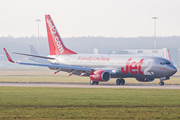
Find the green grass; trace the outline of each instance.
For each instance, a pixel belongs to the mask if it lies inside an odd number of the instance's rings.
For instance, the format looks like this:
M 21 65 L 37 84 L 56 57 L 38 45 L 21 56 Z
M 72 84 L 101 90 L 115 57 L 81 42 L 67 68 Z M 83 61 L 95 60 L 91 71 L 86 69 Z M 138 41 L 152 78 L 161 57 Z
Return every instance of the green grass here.
M 0 119 L 38 119 L 36 120 L 43 119 L 129 119 L 164 119 L 180 119 L 180 90 L 143 89 L 123 89 L 91 88 L 52 88 L 30 87 L 0 87 Z
M 19 108 L 12 107 L 6 108 L 6 111 L 3 111 L 4 110 L 0 108 L 1 112 L 2 111 L 0 114 L 0 119 L 17 119 L 15 120 L 22 119 L 37 119 L 35 120 L 44 119 L 98 119 L 96 120 L 103 119 L 117 119 L 138 120 L 142 120 L 163 119 L 170 119 L 168 120 L 176 119 L 180 119 L 179 110 L 179 108 L 170 108 L 150 107 L 145 107 L 147 108 L 141 107 L 137 108 L 125 107 L 91 107 L 87 106 L 87 107 L 41 107 L 17 107 Z
M 83 88 L 85 89 L 79 88 L 46 88 L 30 87 L 26 88 L 22 87 L 0 87 L 1 88 L 0 93 L 1 97 L 0 98 L 0 104 L 11 105 L 19 105 L 17 104 L 24 105 L 72 105 L 132 105 L 136 106 L 138 105 L 149 106 L 147 105 L 153 106 L 151 105 L 163 106 L 180 105 L 180 90 L 171 90 L 147 89 L 149 90 L 143 89 L 111 89 L 101 88 L 97 89 L 91 88 Z

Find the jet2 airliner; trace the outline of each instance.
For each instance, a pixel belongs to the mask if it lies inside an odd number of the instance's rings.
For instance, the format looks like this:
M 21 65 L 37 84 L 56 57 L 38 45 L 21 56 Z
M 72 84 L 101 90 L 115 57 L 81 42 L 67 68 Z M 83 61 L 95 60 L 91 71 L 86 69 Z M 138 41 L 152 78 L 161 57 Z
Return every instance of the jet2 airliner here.
M 118 85 L 124 85 L 125 83 L 124 77 L 125 78 L 134 78 L 138 81 L 143 82 L 149 82 L 154 81 L 155 77 L 160 79 L 159 85 L 164 85 L 164 80 L 168 80 L 171 76 L 177 72 L 177 69 L 170 60 L 160 57 L 155 56 L 135 55 L 119 55 L 97 54 L 78 54 L 75 52 L 65 47 L 61 38 L 59 35 L 57 30 L 50 16 L 51 15 L 45 15 L 45 19 L 46 23 L 48 39 L 49 45 L 50 55 L 46 56 L 35 55 L 20 53 L 14 53 L 17 54 L 36 57 L 46 59 L 48 60 L 50 64 L 42 64 L 26 63 L 13 61 L 9 55 L 5 48 L 4 49 L 5 52 L 7 57 L 10 62 L 19 64 L 24 65 L 29 65 L 47 67 L 53 70 L 57 70 L 53 73 L 55 74 L 61 71 L 69 72 L 69 76 L 74 75 L 85 76 L 89 76 L 90 78 L 90 84 L 92 85 L 96 84 L 96 86 L 100 82 L 106 82 L 110 80 L 110 78 L 117 78 L 116 83 Z

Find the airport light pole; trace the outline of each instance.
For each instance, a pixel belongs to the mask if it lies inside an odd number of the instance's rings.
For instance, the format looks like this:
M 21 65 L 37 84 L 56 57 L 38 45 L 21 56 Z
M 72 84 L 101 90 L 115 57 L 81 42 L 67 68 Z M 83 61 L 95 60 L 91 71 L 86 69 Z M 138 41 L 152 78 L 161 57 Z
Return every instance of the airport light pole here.
M 42 20 L 38 19 L 34 21 L 38 22 L 38 54 L 39 52 L 39 22 Z
M 154 18 L 154 54 L 156 54 L 156 19 L 158 19 L 158 17 L 152 17 L 153 20 Z

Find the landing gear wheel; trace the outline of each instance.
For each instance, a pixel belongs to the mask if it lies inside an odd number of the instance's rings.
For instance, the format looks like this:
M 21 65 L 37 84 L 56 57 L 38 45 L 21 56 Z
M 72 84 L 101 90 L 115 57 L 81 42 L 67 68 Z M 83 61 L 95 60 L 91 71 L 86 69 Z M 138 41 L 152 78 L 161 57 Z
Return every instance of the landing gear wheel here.
M 124 79 L 120 79 L 121 81 L 121 85 L 124 85 L 125 84 L 125 80 Z
M 117 85 L 124 85 L 125 84 L 125 80 L 123 79 L 117 79 L 116 82 Z
M 165 85 L 164 84 L 164 82 L 160 81 L 159 84 L 161 86 Z
M 93 85 L 95 84 L 95 82 L 91 80 L 90 79 L 90 84 Z
M 98 85 L 100 83 L 98 82 L 94 82 L 95 85 Z
M 117 85 L 120 85 L 121 83 L 120 79 L 117 79 L 116 82 Z

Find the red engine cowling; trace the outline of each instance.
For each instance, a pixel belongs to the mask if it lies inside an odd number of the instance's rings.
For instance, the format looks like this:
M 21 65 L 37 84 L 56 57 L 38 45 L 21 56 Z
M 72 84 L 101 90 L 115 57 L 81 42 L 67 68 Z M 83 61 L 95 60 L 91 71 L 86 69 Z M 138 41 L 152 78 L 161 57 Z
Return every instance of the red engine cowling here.
M 109 81 L 110 79 L 110 73 L 104 70 L 96 70 L 98 71 L 93 71 L 90 75 L 90 79 L 93 81 Z
M 154 81 L 154 77 L 153 79 L 151 78 L 152 79 L 149 78 L 136 78 L 137 81 L 142 82 L 150 82 Z

